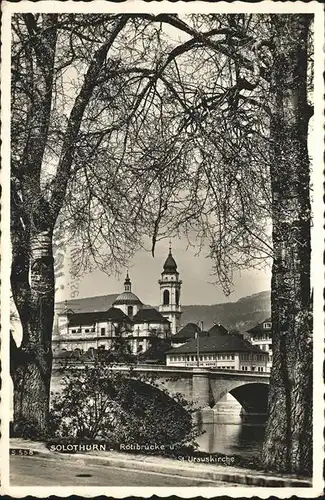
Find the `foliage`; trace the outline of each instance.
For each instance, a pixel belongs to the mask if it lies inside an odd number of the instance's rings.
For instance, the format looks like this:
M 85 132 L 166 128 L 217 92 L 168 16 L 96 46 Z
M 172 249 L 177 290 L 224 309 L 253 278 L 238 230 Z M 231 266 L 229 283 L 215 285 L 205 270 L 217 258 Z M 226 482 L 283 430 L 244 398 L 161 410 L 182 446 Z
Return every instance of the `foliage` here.
M 161 364 L 165 364 L 166 360 L 166 352 L 171 346 L 171 339 L 166 338 L 162 338 L 154 336 L 149 341 L 149 346 L 147 350 L 143 353 L 141 353 L 138 357 L 139 362 L 155 362 Z
M 124 373 L 114 370 L 111 364 L 104 362 L 96 361 L 93 366 L 89 366 L 82 369 L 70 368 L 65 377 L 62 392 L 54 396 L 52 401 L 50 437 L 58 437 L 79 440 L 89 439 L 106 441 L 115 446 L 121 443 L 130 444 L 153 444 L 169 446 L 182 446 L 193 441 L 195 434 L 190 413 L 186 401 L 179 396 L 174 400 L 170 398 L 165 389 L 159 390 L 154 380 L 147 377 L 138 377 L 131 367 Z
M 15 437 L 32 440 L 36 440 L 36 441 L 40 440 L 45 437 L 40 431 L 35 418 L 34 422 L 30 419 L 18 418 L 14 423 L 10 421 L 10 437 L 15 438 Z

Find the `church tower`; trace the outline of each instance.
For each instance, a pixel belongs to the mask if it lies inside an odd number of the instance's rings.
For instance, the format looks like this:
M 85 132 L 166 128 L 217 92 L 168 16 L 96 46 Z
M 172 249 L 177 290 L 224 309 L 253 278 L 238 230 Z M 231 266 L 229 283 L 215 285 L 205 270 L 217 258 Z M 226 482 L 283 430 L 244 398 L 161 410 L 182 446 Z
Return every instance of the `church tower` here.
M 182 314 L 180 303 L 181 288 L 182 282 L 179 278 L 179 274 L 177 271 L 177 265 L 171 251 L 171 245 L 170 247 L 168 256 L 164 264 L 161 278 L 158 282 L 160 286 L 160 303 L 159 310 L 162 315 L 163 316 L 170 321 L 171 333 L 173 335 L 177 333 L 179 327 L 181 314 Z

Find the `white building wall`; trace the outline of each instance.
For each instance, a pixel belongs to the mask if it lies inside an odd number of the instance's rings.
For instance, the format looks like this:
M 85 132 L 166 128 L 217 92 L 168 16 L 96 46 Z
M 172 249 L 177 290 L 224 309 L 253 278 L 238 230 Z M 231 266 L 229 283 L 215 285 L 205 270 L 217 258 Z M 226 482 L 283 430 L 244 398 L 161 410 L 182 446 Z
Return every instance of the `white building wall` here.
M 172 273 L 167 273 L 163 272 L 159 281 L 160 289 L 160 303 L 159 310 L 164 317 L 170 321 L 170 327 L 172 335 L 176 334 L 179 328 L 180 323 L 181 311 L 181 289 L 182 281 L 178 279 L 178 274 Z M 169 291 L 169 304 L 164 304 L 164 293 L 165 289 Z M 178 291 L 179 296 L 178 305 L 176 299 L 176 291 Z
M 268 355 L 267 366 L 267 371 L 270 372 L 272 365 L 273 352 L 272 351 L 272 340 L 270 336 L 266 335 L 265 338 L 260 339 L 252 337 L 251 340 L 252 345 L 256 346 L 258 347 Z
M 113 304 L 113 307 L 117 309 L 120 309 L 127 317 L 128 315 L 128 307 L 131 306 L 132 306 L 133 310 L 133 316 L 135 316 L 141 308 L 140 305 L 136 304 L 135 305 L 133 304 Z
M 203 367 L 209 367 L 218 369 L 252 371 L 261 371 L 265 372 L 267 367 L 266 356 L 262 354 L 254 355 L 252 357 L 251 352 L 244 356 L 242 353 L 231 352 L 233 353 L 205 353 L 200 355 L 200 361 L 199 365 Z M 169 353 L 166 357 L 166 366 L 197 366 L 197 358 L 196 354 L 178 354 Z

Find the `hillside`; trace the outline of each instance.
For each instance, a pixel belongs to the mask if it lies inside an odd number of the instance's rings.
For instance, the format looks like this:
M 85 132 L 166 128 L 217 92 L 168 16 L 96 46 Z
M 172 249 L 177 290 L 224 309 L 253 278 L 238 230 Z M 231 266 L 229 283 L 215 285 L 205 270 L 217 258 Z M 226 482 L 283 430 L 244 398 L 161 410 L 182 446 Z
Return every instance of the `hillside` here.
M 213 305 L 190 305 L 182 307 L 183 312 L 181 320 L 183 325 L 189 322 L 194 322 L 203 321 L 205 330 L 210 328 L 213 324 L 220 323 L 229 329 L 237 329 L 241 331 L 245 331 L 263 320 L 270 315 L 270 291 L 266 291 L 244 297 L 235 302 L 231 302 Z
M 264 319 L 270 315 L 270 291 L 266 291 L 244 297 L 235 302 L 231 302 L 213 305 L 187 305 L 182 306 L 183 313 L 181 319 L 182 326 L 190 322 L 204 321 L 204 329 L 209 329 L 214 323 L 220 323 L 229 329 L 237 329 L 241 331 L 245 331 Z M 86 312 L 107 310 L 112 304 L 118 294 L 109 295 L 77 299 L 67 301 L 66 306 L 76 312 Z M 56 304 L 56 312 L 64 310 L 65 303 L 61 302 Z

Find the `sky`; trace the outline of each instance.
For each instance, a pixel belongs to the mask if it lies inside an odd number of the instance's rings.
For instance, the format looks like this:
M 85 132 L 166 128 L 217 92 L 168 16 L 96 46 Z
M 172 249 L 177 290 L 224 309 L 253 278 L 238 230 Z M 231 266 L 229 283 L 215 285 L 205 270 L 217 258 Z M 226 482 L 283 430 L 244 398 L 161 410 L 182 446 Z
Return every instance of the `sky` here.
M 212 261 L 206 257 L 207 251 L 203 249 L 200 254 L 196 255 L 197 249 L 187 246 L 186 241 L 179 239 L 172 239 L 172 253 L 176 261 L 182 282 L 181 303 L 185 305 L 215 304 L 224 302 L 235 301 L 242 297 L 270 289 L 270 281 L 271 275 L 269 267 L 264 270 L 248 270 L 236 275 L 234 282 L 234 291 L 229 297 L 225 296 L 220 285 L 215 285 L 212 274 Z M 128 267 L 132 285 L 132 290 L 144 304 L 159 305 L 160 297 L 158 281 L 162 272 L 164 263 L 169 251 L 169 240 L 164 240 L 157 243 L 154 258 L 151 253 L 143 250 L 136 253 L 134 257 L 130 262 Z M 124 290 L 124 280 L 127 269 L 122 269 L 119 276 L 109 276 L 105 273 L 98 270 L 84 274 L 79 280 L 71 279 L 69 271 L 69 260 L 66 256 L 64 276 L 56 281 L 59 289 L 56 295 L 56 301 L 67 300 L 72 297 L 71 290 L 75 292 L 75 297 L 82 298 L 101 295 L 120 293 Z

